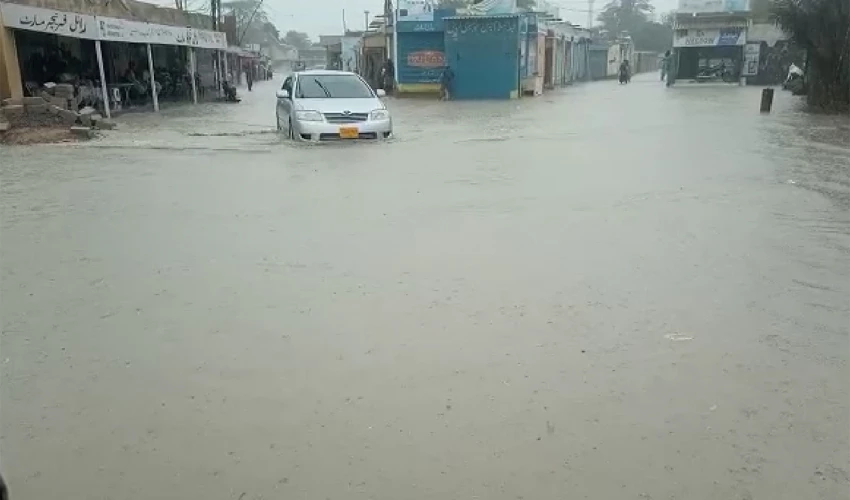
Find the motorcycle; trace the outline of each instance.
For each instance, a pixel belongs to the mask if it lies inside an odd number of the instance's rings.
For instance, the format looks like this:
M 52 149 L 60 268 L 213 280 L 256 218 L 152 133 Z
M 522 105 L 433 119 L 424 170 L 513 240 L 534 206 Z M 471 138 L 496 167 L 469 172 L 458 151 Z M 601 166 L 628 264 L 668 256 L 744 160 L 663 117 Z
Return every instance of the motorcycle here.
M 721 80 L 726 83 L 734 83 L 736 80 L 735 76 L 730 69 L 726 68 L 726 66 L 722 63 L 716 66 L 704 68 L 699 71 L 696 77 L 696 82 L 701 82 Z

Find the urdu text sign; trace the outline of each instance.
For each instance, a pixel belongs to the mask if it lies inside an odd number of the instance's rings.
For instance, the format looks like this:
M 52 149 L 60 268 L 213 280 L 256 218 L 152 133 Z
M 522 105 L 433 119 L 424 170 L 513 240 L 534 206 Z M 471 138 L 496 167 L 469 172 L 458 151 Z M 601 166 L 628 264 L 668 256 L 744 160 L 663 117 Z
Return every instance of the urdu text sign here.
M 7 27 L 30 31 L 34 31 L 68 37 L 88 39 L 98 39 L 98 32 L 94 16 L 64 12 L 27 6 L 18 4 L 0 3 L 4 22 Z

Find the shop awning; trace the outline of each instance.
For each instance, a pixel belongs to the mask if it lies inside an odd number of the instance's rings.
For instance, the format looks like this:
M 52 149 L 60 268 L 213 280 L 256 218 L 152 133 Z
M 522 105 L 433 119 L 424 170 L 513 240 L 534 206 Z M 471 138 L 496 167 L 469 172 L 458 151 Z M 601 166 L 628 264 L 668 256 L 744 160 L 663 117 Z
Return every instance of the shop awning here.
M 8 3 L 0 3 L 0 12 L 7 27 L 68 37 L 127 43 L 145 43 L 215 49 L 221 50 L 227 47 L 226 35 L 221 32 L 186 27 L 172 26 L 100 16 L 94 16 Z

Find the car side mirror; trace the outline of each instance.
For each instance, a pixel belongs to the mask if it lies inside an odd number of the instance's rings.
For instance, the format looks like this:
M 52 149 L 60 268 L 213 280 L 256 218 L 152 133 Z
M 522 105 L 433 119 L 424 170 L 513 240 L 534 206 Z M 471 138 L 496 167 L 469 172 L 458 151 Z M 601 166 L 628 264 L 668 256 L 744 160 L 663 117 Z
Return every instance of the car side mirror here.
M 378 89 L 376 90 L 376 94 L 380 99 L 380 97 L 384 97 L 387 95 L 385 90 L 383 89 Z
M 281 90 L 277 90 L 276 95 L 278 99 L 288 99 L 289 97 L 289 93 L 287 90 L 279 89 Z

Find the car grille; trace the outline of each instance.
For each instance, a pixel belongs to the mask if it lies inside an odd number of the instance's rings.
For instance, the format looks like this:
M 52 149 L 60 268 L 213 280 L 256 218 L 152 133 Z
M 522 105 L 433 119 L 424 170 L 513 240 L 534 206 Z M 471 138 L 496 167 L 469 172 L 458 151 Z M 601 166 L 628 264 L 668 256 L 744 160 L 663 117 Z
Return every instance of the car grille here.
M 342 113 L 324 113 L 324 116 L 327 122 L 332 123 L 353 123 L 366 121 L 368 118 L 368 113 L 350 113 L 346 114 Z
M 339 134 L 326 133 L 322 133 L 319 137 L 319 141 L 327 141 L 342 140 Z M 360 139 L 378 139 L 378 134 L 374 132 L 367 132 L 365 133 L 360 133 L 358 137 Z M 305 138 L 309 139 L 309 135 Z M 384 136 L 387 137 L 386 133 Z

